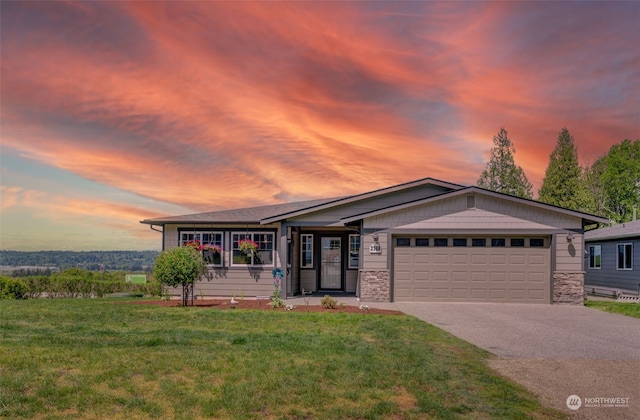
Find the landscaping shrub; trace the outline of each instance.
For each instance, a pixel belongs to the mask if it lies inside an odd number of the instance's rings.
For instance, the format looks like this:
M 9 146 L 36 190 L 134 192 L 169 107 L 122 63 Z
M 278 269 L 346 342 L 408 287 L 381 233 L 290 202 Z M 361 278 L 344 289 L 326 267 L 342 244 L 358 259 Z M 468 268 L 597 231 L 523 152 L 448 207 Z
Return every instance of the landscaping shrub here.
M 5 277 L 0 280 L 2 284 L 2 288 L 0 290 L 0 298 L 5 299 L 24 299 L 28 298 L 28 289 L 26 284 L 22 280 L 18 279 L 8 278 Z
M 25 288 L 25 297 L 36 298 L 44 297 L 55 298 L 63 297 L 72 298 L 82 297 L 86 298 L 93 297 L 102 297 L 114 293 L 131 293 L 156 296 L 161 296 L 161 284 L 154 279 L 144 284 L 136 284 L 125 282 L 125 272 L 96 273 L 73 268 L 50 276 L 31 276 L 20 279 Z M 0 293 L 3 293 L 5 282 L 19 280 L 5 277 L 0 280 Z
M 329 295 L 325 295 L 322 299 L 321 301 L 321 305 L 325 308 L 330 309 L 335 309 L 337 305 L 337 300 Z

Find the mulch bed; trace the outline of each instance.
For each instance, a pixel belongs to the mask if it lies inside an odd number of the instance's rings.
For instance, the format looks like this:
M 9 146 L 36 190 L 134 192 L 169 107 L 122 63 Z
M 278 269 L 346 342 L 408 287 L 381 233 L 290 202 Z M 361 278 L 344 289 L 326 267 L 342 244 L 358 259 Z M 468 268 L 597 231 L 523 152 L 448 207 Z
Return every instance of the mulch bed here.
M 296 305 L 292 311 L 299 312 L 333 312 L 356 313 L 364 313 L 390 315 L 404 315 L 402 311 L 380 309 L 371 307 L 367 309 L 362 309 L 358 306 L 346 305 L 339 305 L 334 309 L 327 309 L 320 305 Z M 237 305 L 236 309 L 244 309 L 272 311 L 286 311 L 285 306 L 278 308 L 272 308 L 267 300 L 242 300 Z M 216 309 L 231 310 L 230 300 L 215 299 L 193 300 L 193 306 L 202 307 L 211 307 Z M 156 301 L 144 300 L 138 301 L 129 301 L 128 304 L 153 305 L 168 307 L 181 307 L 181 301 L 177 300 L 164 301 L 160 300 Z M 191 306 L 191 301 L 188 305 Z

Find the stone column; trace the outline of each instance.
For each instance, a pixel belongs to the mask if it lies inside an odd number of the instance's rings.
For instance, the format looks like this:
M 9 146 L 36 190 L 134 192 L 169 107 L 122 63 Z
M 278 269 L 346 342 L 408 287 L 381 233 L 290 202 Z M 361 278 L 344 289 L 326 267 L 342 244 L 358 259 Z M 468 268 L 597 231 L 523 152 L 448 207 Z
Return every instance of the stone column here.
M 579 272 L 554 272 L 553 277 L 553 303 L 568 304 L 584 305 L 584 281 L 585 271 Z
M 360 289 L 360 300 L 364 302 L 390 302 L 390 274 L 389 270 L 361 270 L 360 273 L 361 278 Z

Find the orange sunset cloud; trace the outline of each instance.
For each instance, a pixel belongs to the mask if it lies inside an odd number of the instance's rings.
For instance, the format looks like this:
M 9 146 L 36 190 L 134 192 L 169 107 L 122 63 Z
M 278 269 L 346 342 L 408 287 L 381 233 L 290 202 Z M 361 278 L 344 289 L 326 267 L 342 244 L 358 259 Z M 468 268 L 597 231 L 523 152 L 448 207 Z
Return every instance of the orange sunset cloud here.
M 5 2 L 1 4 L 2 47 L 1 52 L 2 192 L 3 228 L 16 243 L 3 241 L 0 248 L 13 248 L 22 240 L 15 214 L 51 222 L 41 228 L 62 231 L 57 224 L 72 217 L 84 230 L 97 227 L 123 232 L 123 248 L 158 247 L 158 238 L 137 225 L 139 219 L 175 212 L 199 212 L 354 194 L 427 176 L 472 186 L 486 163 L 493 135 L 505 126 L 517 150 L 515 157 L 537 190 L 561 128 L 566 126 L 574 136 L 583 163 L 591 162 L 625 138 L 640 138 L 639 3 L 318 2 Z M 118 198 L 95 196 L 98 189 Z

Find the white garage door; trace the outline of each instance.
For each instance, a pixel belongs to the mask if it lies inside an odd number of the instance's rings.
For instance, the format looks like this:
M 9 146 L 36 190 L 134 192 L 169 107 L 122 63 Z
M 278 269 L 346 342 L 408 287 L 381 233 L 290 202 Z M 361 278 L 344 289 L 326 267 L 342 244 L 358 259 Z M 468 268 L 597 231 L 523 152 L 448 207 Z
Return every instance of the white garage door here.
M 534 303 L 550 303 L 550 250 L 548 238 L 543 240 L 544 245 L 540 246 L 541 239 L 536 237 L 532 243 L 529 238 L 516 239 L 519 246 L 512 247 L 509 238 L 504 246 L 497 247 L 487 246 L 470 247 L 472 238 L 468 238 L 469 246 L 397 246 L 394 248 L 393 301 L 412 301 L 507 302 Z M 411 245 L 415 244 L 415 240 L 411 238 Z M 449 238 L 449 245 L 454 241 Z M 525 246 L 520 245 L 524 240 Z

